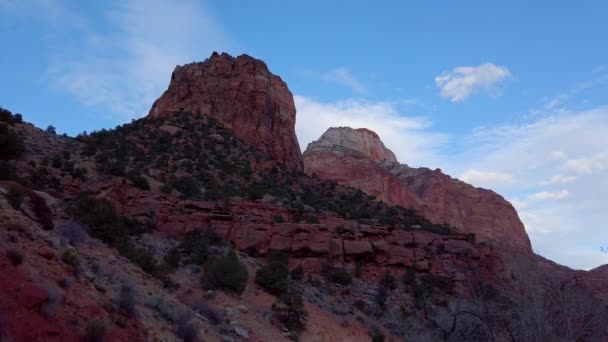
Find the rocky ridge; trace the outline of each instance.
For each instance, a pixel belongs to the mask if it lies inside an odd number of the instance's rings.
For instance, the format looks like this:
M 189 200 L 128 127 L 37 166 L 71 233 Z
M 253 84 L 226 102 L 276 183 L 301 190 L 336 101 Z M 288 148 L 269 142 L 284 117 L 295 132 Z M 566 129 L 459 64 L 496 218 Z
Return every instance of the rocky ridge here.
M 358 188 L 382 201 L 413 209 L 432 222 L 445 224 L 465 233 L 473 233 L 481 241 L 491 242 L 503 247 L 512 248 L 531 254 L 531 245 L 523 225 L 512 205 L 501 196 L 490 190 L 477 188 L 444 174 L 439 170 L 431 170 L 427 168 L 412 168 L 397 162 L 392 152 L 385 147 L 376 134 L 367 130 L 359 130 L 341 127 L 331 128 L 317 141 L 310 144 L 304 154 L 305 172 L 346 185 Z

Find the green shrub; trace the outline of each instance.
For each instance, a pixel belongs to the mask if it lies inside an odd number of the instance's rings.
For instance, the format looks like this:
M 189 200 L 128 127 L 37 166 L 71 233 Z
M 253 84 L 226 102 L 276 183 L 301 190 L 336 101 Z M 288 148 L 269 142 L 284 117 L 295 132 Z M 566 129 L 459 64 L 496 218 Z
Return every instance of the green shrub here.
M 261 199 L 269 192 L 270 188 L 270 187 L 267 183 L 263 182 L 255 182 L 250 185 L 249 186 L 247 190 L 247 198 L 251 200 L 257 200 Z
M 365 312 L 366 307 L 366 303 L 363 300 L 359 299 L 352 304 L 360 311 Z
M 173 188 L 170 183 L 166 183 L 161 186 L 160 191 L 166 194 L 170 194 L 172 192 Z
M 16 171 L 13 165 L 9 162 L 4 160 L 0 160 L 0 180 L 16 180 L 17 176 Z
M 60 155 L 54 155 L 51 160 L 51 167 L 58 169 L 62 167 L 63 163 L 63 161 Z
M 143 190 L 149 190 L 150 188 L 149 182 L 148 182 L 147 178 L 136 172 L 131 172 L 127 174 L 127 178 L 134 186 Z
M 14 267 L 18 266 L 22 264 L 24 258 L 22 254 L 18 250 L 14 249 L 10 249 L 6 251 L 6 255 L 9 260 Z
M 195 179 L 187 176 L 183 176 L 172 181 L 171 186 L 182 194 L 182 197 L 189 199 L 197 199 L 202 197 L 201 186 L 199 182 Z
M 118 215 L 112 202 L 108 200 L 100 198 L 96 198 L 85 195 L 77 197 L 71 205 L 69 211 L 77 221 L 88 226 L 92 236 L 112 245 L 130 235 L 135 235 L 140 234 L 148 230 L 147 227 L 125 217 Z
M 331 282 L 344 286 L 350 285 L 352 283 L 353 277 L 346 269 L 340 268 L 325 267 L 322 272 L 326 279 Z
M 15 134 L 10 127 L 5 124 L 0 124 L 0 160 L 10 160 L 19 158 L 25 151 L 25 149 L 22 138 Z
M 85 341 L 90 342 L 102 342 L 107 332 L 107 329 L 105 325 L 102 321 L 96 319 L 92 319 L 87 322 L 85 330 Z
M 208 259 L 209 253 L 209 246 L 222 244 L 223 240 L 218 234 L 210 230 L 203 230 L 197 229 L 186 233 L 183 238 L 182 242 L 180 243 L 179 248 L 182 251 L 188 256 L 187 263 L 202 264 Z
M 8 191 L 6 195 L 7 200 L 12 207 L 17 211 L 20 207 L 23 201 L 24 197 L 24 191 L 22 187 L 20 186 L 11 186 Z
M 9 124 L 13 124 L 14 122 L 14 117 L 11 111 L 8 110 L 1 107 L 0 108 L 0 122 L 5 122 Z
M 32 206 L 32 208 L 39 222 L 45 230 L 50 230 L 54 228 L 53 218 L 53 214 L 51 210 L 48 206 L 44 198 L 35 192 L 30 192 L 29 196 Z
M 290 272 L 290 278 L 293 280 L 298 281 L 302 280 L 304 275 L 304 271 L 302 265 L 300 264 Z
M 305 330 L 308 314 L 304 308 L 302 296 L 295 287 L 290 285 L 280 297 L 280 301 L 276 302 L 272 305 L 272 310 L 274 317 L 285 326 L 288 330 L 297 335 L 298 334 Z
M 68 247 L 62 254 L 61 259 L 63 262 L 74 267 L 78 266 L 80 262 L 78 255 L 78 253 L 76 249 L 72 247 Z
M 389 273 L 385 273 L 381 278 L 379 282 L 379 286 L 390 290 L 393 290 L 397 288 L 397 281 L 395 277 L 391 274 Z
M 166 254 L 164 258 L 164 262 L 170 270 L 174 270 L 178 268 L 180 264 L 181 260 L 181 255 L 178 247 L 174 247 Z
M 248 273 L 245 265 L 240 262 L 235 252 L 232 251 L 226 256 L 210 259 L 207 264 L 206 271 L 201 278 L 201 282 L 204 288 L 209 289 L 217 289 L 229 292 L 242 293 L 246 287 L 248 277 Z
M 263 266 L 256 272 L 255 281 L 260 286 L 266 291 L 272 294 L 279 295 L 283 294 L 287 290 L 288 284 L 288 275 L 289 275 L 287 263 L 288 257 L 283 253 L 274 251 L 269 255 L 267 264 Z
M 125 237 L 115 243 L 115 246 L 118 250 L 120 254 L 124 256 L 128 259 L 133 263 L 137 265 L 145 272 L 155 276 L 159 275 L 159 266 L 156 260 L 152 251 L 146 248 L 138 247 L 133 243 L 129 237 Z
M 385 340 L 385 335 L 379 329 L 375 328 L 374 328 L 370 335 L 371 335 L 371 341 L 374 342 L 384 342 Z

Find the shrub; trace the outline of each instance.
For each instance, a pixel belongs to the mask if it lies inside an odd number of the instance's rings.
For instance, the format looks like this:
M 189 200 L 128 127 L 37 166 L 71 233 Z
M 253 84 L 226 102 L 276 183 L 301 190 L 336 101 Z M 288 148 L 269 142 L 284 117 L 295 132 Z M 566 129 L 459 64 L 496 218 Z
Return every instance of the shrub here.
M 127 317 L 135 317 L 135 290 L 133 286 L 127 283 L 121 284 L 120 296 L 118 302 L 118 311 L 123 315 Z
M 44 198 L 35 192 L 31 192 L 29 196 L 30 196 L 30 200 L 32 205 L 32 208 L 39 222 L 45 230 L 49 230 L 53 229 L 54 225 L 52 217 L 53 215 Z
M 44 317 L 48 319 L 52 318 L 61 305 L 63 298 L 62 292 L 58 288 L 54 287 L 45 287 L 47 298 L 41 307 L 41 312 Z
M 216 232 L 209 230 L 204 230 L 196 229 L 198 230 L 193 230 L 185 234 L 183 239 L 179 247 L 184 253 L 188 255 L 188 262 L 197 264 L 201 264 L 205 262 L 209 255 L 209 246 L 214 245 L 219 245 L 222 243 L 222 239 Z
M 76 245 L 86 240 L 88 236 L 87 232 L 86 227 L 72 220 L 60 224 L 57 228 L 56 228 L 60 236 L 67 240 L 70 245 Z
M 72 247 L 68 247 L 62 254 L 61 259 L 63 262 L 69 265 L 77 268 L 80 262 L 77 250 L 76 249 Z
M 255 182 L 249 186 L 247 190 L 247 198 L 251 200 L 258 200 L 263 198 L 265 194 L 269 193 L 269 185 L 263 182 Z
M 327 280 L 339 285 L 346 286 L 352 284 L 352 276 L 346 269 L 340 268 L 325 267 L 323 271 L 324 276 Z
M 95 319 L 90 319 L 87 323 L 85 330 L 85 341 L 90 342 L 102 342 L 107 332 L 106 326 L 102 321 Z
M 190 322 L 186 320 L 182 320 L 184 321 L 179 322 L 178 326 L 176 330 L 176 335 L 180 338 L 185 342 L 195 342 L 199 340 L 198 337 L 198 331 L 196 327 Z
M 204 288 L 211 289 L 219 289 L 229 292 L 242 293 L 245 289 L 248 277 L 248 273 L 245 265 L 240 262 L 235 252 L 231 251 L 227 256 L 210 259 L 207 264 L 207 268 L 205 273 L 201 278 L 201 282 Z
M 16 134 L 5 124 L 0 124 L 0 160 L 10 160 L 19 158 L 24 152 L 25 148 L 23 144 L 23 140 Z
M 24 258 L 22 254 L 18 251 L 14 249 L 10 249 L 6 251 L 6 255 L 9 260 L 14 267 L 18 266 L 22 264 Z
M 58 169 L 62 167 L 63 163 L 63 161 L 60 155 L 54 155 L 51 160 L 51 167 Z
M 385 273 L 381 278 L 379 284 L 379 286 L 390 290 L 393 290 L 397 288 L 397 281 L 395 277 L 391 274 L 389 273 Z
M 173 188 L 170 183 L 166 183 L 161 186 L 160 191 L 166 194 L 170 194 L 172 192 Z
M 134 186 L 143 190 L 149 190 L 150 188 L 147 178 L 136 172 L 129 172 L 131 173 L 127 174 L 127 178 Z
M 3 160 L 2 161 L 0 157 L 0 180 L 16 180 L 17 176 L 16 171 L 13 165 L 12 165 L 7 161 Z
M 438 291 L 449 294 L 453 292 L 454 287 L 454 283 L 448 278 L 431 274 L 428 274 L 420 278 L 420 286 L 433 292 Z
M 11 124 L 14 122 L 14 118 L 12 112 L 8 110 L 1 107 L 0 108 L 0 120 L 1 122 L 5 122 L 9 124 Z
M 354 307 L 363 312 L 364 312 L 366 308 L 366 304 L 363 300 L 359 299 L 353 303 Z
M 180 264 L 181 260 L 181 255 L 178 247 L 174 247 L 166 254 L 164 258 L 164 262 L 170 270 L 174 270 L 178 268 Z
M 69 209 L 69 211 L 77 221 L 88 226 L 92 236 L 112 245 L 116 245 L 119 241 L 123 242 L 130 235 L 140 234 L 147 231 L 147 227 L 125 217 L 118 215 L 112 202 L 105 199 L 91 197 L 86 196 L 80 196 L 74 200 Z
M 370 333 L 371 339 L 372 342 L 384 342 L 385 340 L 385 336 L 379 329 L 375 328 L 374 328 L 372 332 Z
M 23 201 L 24 195 L 24 191 L 22 187 L 20 186 L 11 186 L 8 191 L 6 195 L 7 200 L 12 207 L 17 211 L 20 207 Z
M 192 177 L 185 176 L 176 179 L 172 181 L 171 186 L 181 193 L 183 198 L 190 199 L 202 198 L 202 193 L 200 187 L 200 183 Z
M 298 281 L 302 280 L 304 275 L 304 271 L 302 266 L 300 263 L 297 267 L 292 270 L 290 274 L 290 278 L 293 280 Z
M 256 273 L 255 280 L 256 284 L 260 285 L 264 290 L 272 294 L 279 295 L 283 294 L 287 290 L 288 284 L 288 277 L 287 258 L 283 257 L 283 253 L 273 251 L 269 256 L 267 264 L 260 268 Z
M 304 308 L 303 301 L 301 294 L 297 291 L 295 287 L 290 285 L 281 297 L 279 302 L 274 303 L 272 306 L 272 311 L 275 318 L 279 321 L 290 331 L 296 334 L 298 334 L 304 330 L 306 326 L 306 322 L 308 314 Z
M 52 134 L 56 134 L 56 130 L 54 126 L 50 125 L 46 128 L 46 132 Z
M 133 263 L 139 266 L 143 271 L 152 275 L 155 276 L 161 275 L 159 274 L 160 269 L 152 251 L 146 248 L 142 247 L 138 247 L 132 242 L 130 237 L 126 237 L 114 243 L 120 254 L 124 256 L 128 259 Z
M 216 309 L 203 302 L 197 302 L 191 306 L 192 309 L 207 318 L 208 322 L 213 325 L 218 325 L 224 321 L 224 317 L 222 313 Z

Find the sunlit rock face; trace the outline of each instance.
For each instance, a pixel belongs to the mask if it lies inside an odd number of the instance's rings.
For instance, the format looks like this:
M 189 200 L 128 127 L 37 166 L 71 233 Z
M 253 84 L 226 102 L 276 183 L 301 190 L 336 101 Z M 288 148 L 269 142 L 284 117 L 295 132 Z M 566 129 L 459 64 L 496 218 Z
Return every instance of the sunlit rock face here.
M 335 180 L 339 183 L 359 188 L 380 200 L 413 209 L 434 223 L 449 225 L 465 233 L 474 233 L 479 241 L 487 241 L 502 247 L 518 249 L 526 253 L 531 253 L 531 245 L 522 223 L 512 205 L 501 196 L 493 191 L 475 187 L 444 174 L 439 170 L 431 170 L 427 168 L 414 168 L 398 163 L 392 151 L 386 148 L 376 133 L 366 129 L 354 129 L 346 127 L 330 128 L 320 139 L 310 144 L 304 154 L 304 168 L 306 173 L 315 174 L 323 179 Z

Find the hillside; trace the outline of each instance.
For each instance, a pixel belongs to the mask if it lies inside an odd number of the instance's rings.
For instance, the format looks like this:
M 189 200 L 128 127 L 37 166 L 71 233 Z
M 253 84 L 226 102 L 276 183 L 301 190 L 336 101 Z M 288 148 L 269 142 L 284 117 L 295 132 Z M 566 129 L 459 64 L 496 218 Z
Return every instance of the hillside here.
M 260 60 L 216 54 L 195 67 L 206 72 L 186 77 L 188 86 L 179 83 L 182 77 L 172 77 L 170 89 L 185 89 L 214 98 L 214 112 L 193 111 L 197 106 L 174 110 L 168 105 L 162 112 L 115 128 L 74 137 L 58 136 L 53 129 L 40 130 L 7 110 L 0 112 L 0 269 L 0 336 L 9 340 L 113 341 L 117 340 L 252 341 L 300 340 L 305 341 L 434 340 L 465 341 L 540 341 L 553 337 L 568 340 L 605 340 L 605 305 L 599 304 L 588 286 L 581 286 L 567 269 L 556 273 L 529 253 L 509 254 L 472 231 L 433 220 L 415 206 L 401 205 L 316 174 L 306 174 L 307 166 L 296 153 L 287 159 L 269 144 L 297 141 L 292 121 L 283 121 L 283 129 L 294 137 L 252 142 L 244 123 L 255 126 L 259 117 L 270 113 L 257 110 L 258 102 L 234 101 L 207 92 L 208 82 L 226 74 L 226 62 L 260 66 Z M 244 99 L 258 90 L 247 87 L 249 67 L 234 68 L 225 87 L 235 87 Z M 371 148 L 367 139 L 357 149 L 383 161 L 391 159 L 387 151 Z M 204 77 L 203 88 L 192 89 L 192 77 Z M 278 98 L 270 86 L 263 97 L 271 103 Z M 167 101 L 159 99 L 153 107 L 152 113 Z M 235 114 L 241 124 L 226 124 Z M 264 107 L 278 114 L 282 106 Z M 275 81 L 264 64 L 262 72 Z

